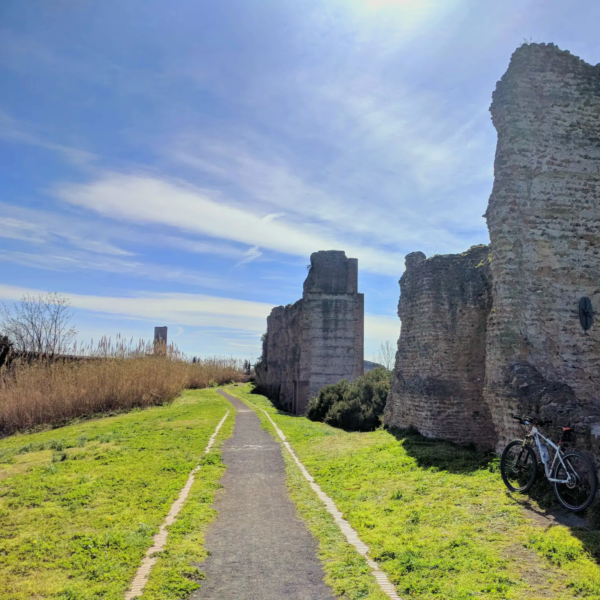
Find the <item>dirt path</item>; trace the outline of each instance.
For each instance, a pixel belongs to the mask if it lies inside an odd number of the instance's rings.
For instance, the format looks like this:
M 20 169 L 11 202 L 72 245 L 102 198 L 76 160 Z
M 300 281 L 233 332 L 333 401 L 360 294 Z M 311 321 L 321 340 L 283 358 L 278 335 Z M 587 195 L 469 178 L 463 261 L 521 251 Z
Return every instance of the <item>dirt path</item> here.
M 240 401 L 224 392 L 219 392 L 233 404 L 237 411 L 234 435 L 223 445 L 223 459 L 228 469 L 221 482 L 224 487 L 214 505 L 220 515 L 206 533 L 206 548 L 212 553 L 200 567 L 207 575 L 200 590 L 191 596 L 193 600 L 335 600 L 331 590 L 323 583 L 323 572 L 317 556 L 317 545 L 302 521 L 296 516 L 296 509 L 288 495 L 281 447 L 268 432 L 263 429 L 256 414 Z

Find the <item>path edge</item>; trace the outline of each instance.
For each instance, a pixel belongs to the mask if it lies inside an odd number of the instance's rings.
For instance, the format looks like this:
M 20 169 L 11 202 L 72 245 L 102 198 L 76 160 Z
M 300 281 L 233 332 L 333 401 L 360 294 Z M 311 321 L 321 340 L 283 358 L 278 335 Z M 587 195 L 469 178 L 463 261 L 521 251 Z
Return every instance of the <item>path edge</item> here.
M 153 544 L 147 551 L 140 566 L 137 571 L 128 590 L 125 595 L 124 600 L 133 600 L 140 597 L 144 588 L 148 581 L 150 573 L 157 560 L 157 558 L 152 555 L 161 551 L 165 548 L 168 535 L 167 527 L 174 523 L 188 496 L 195 479 L 195 475 L 200 470 L 201 466 L 199 463 L 190 473 L 185 484 L 179 493 L 178 497 L 173 503 L 158 532 L 153 538 Z M 212 447 L 221 428 L 229 415 L 230 410 L 226 408 L 226 413 L 216 427 L 209 439 L 207 445 L 203 451 L 203 455 L 208 454 Z
M 360 538 L 357 532 L 343 516 L 335 503 L 320 487 L 298 457 L 282 431 L 273 420 L 267 411 L 257 406 L 247 399 L 237 399 L 251 406 L 256 411 L 261 410 L 269 420 L 288 452 L 313 490 L 324 504 L 327 511 L 332 517 L 346 539 L 365 560 L 381 591 L 392 600 L 404 600 L 396 593 L 396 588 L 390 581 L 387 575 L 380 567 L 377 562 L 373 560 L 368 556 L 370 549 Z

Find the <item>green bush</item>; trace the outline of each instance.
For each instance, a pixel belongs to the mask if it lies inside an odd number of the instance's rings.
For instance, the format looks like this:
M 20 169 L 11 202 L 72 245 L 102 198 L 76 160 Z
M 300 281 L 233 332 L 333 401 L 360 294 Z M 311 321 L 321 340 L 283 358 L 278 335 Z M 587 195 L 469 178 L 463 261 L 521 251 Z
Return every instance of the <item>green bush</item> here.
M 350 431 L 374 431 L 381 423 L 382 415 L 390 388 L 390 372 L 382 367 L 377 367 L 351 383 L 346 380 L 326 386 L 319 391 L 319 395 L 310 401 L 307 414 L 308 418 L 313 421 L 321 421 L 333 426 Z

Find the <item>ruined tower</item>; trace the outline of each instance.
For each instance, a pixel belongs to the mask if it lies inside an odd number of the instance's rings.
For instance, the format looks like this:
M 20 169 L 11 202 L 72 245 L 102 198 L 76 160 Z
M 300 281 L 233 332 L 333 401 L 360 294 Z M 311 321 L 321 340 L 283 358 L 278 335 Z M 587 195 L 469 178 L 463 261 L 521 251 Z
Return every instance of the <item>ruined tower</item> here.
M 528 44 L 520 47 L 513 55 L 509 67 L 494 91 L 491 112 L 498 139 L 495 161 L 495 180 L 486 215 L 490 235 L 494 306 L 488 327 L 485 399 L 490 407 L 501 442 L 520 432 L 509 414 L 534 411 L 554 420 L 557 425 L 570 423 L 588 430 L 596 423 L 600 385 L 600 324 L 598 320 L 587 332 L 579 322 L 578 308 L 581 297 L 588 297 L 594 309 L 600 313 L 600 66 L 592 66 L 551 44 Z
M 558 426 L 572 425 L 578 433 L 578 448 L 600 451 L 600 65 L 592 66 L 552 44 L 525 44 L 514 52 L 508 70 L 497 84 L 490 111 L 498 134 L 494 183 L 486 214 L 491 243 L 490 248 L 425 260 L 422 253 L 409 254 L 401 284 L 400 315 L 402 323 L 394 381 L 386 410 L 386 424 L 404 427 L 412 425 L 424 434 L 463 442 L 488 443 L 502 449 L 507 440 L 524 433 L 510 415 L 536 414 Z
M 401 293 L 398 311 L 402 324 L 391 391 L 385 410 L 386 425 L 402 428 L 413 427 L 425 436 L 445 439 L 460 443 L 476 443 L 479 448 L 493 448 L 497 439 L 489 409 L 483 400 L 486 326 L 492 303 L 488 246 L 477 246 L 462 254 L 438 256 L 427 259 L 421 251 L 406 255 L 406 271 L 400 281 Z
M 296 414 L 304 414 L 311 398 L 315 397 L 323 386 L 345 379 L 350 381 L 363 374 L 364 342 L 364 295 L 357 292 L 358 276 L 358 260 L 346 257 L 344 251 L 320 251 L 312 254 L 310 268 L 304 287 L 302 299 L 293 304 L 274 308 L 267 320 L 267 332 L 263 342 L 263 354 L 262 363 L 257 369 L 257 382 L 260 389 L 278 402 L 281 407 Z
M 164 326 L 159 326 L 154 328 L 154 354 L 161 355 L 166 353 L 167 347 L 168 327 Z

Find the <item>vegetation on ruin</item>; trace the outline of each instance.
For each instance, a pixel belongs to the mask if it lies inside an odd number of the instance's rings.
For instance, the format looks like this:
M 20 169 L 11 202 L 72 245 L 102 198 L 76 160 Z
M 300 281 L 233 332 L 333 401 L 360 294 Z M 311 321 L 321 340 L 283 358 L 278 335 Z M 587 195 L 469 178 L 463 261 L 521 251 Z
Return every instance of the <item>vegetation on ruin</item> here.
M 95 346 L 83 348 L 80 354 L 83 358 L 60 360 L 43 358 L 14 361 L 10 366 L 0 369 L 0 436 L 44 426 L 56 426 L 63 425 L 73 419 L 157 405 L 172 401 L 185 389 L 198 389 L 242 380 L 246 378 L 241 361 L 227 358 L 208 358 L 193 362 L 188 361 L 172 346 L 155 355 L 153 344 L 127 342 L 117 339 L 114 343 L 105 339 Z
M 212 389 L 187 392 L 172 404 L 72 425 L 55 430 L 0 439 L 0 597 L 15 600 L 54 598 L 69 600 L 122 599 L 146 551 L 191 471 L 198 462 L 211 434 L 228 409 L 230 414 L 219 434 L 215 449 L 204 458 L 189 497 L 175 524 L 171 526 L 167 547 L 160 555 L 143 596 L 144 600 L 164 600 L 184 598 L 199 585 L 202 574 L 192 565 L 204 559 L 203 532 L 216 513 L 210 506 L 224 468 L 217 446 L 231 434 L 234 421 L 230 404 Z
M 427 439 L 410 432 L 389 432 L 381 429 L 366 433 L 351 433 L 320 423 L 278 412 L 266 398 L 250 394 L 250 386 L 236 389 L 232 393 L 267 410 L 285 434 L 306 467 L 371 549 L 371 556 L 376 559 L 397 587 L 400 596 L 407 598 L 466 600 L 472 598 L 523 600 L 583 598 L 600 600 L 600 531 L 543 525 L 532 519 L 523 505 L 529 501 L 534 511 L 541 511 L 534 499 L 509 495 L 498 473 L 498 458 L 444 442 Z M 344 581 L 344 549 L 327 546 L 325 534 L 313 528 L 319 542 L 328 582 L 335 588 Z M 362 597 L 354 587 L 343 598 L 374 598 L 365 589 Z M 302 502 L 295 498 L 301 512 Z M 313 493 L 313 503 L 319 502 Z
M 380 426 L 384 408 L 390 389 L 391 372 L 383 367 L 376 367 L 361 377 L 350 383 L 345 380 L 323 387 L 320 391 L 318 396 L 310 401 L 307 413 L 308 418 L 313 421 L 321 421 L 335 427 L 339 427 L 349 431 L 372 431 Z

